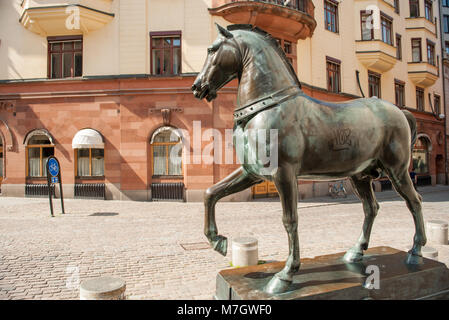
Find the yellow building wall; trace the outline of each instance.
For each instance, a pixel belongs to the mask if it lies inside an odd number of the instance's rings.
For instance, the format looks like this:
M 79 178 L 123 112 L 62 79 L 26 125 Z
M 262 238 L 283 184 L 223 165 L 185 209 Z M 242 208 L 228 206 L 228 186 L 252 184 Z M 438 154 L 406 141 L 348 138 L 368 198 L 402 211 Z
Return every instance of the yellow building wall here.
M 339 33 L 335 33 L 325 30 L 324 1 L 314 1 L 317 26 L 312 38 L 298 41 L 298 75 L 300 80 L 311 85 L 327 89 L 326 56 L 332 57 L 341 60 L 341 70 L 342 92 L 361 96 L 356 79 L 355 70 L 360 70 L 360 82 L 364 94 L 368 97 L 368 70 L 356 56 L 356 40 L 361 40 L 360 11 L 369 9 L 370 6 L 376 6 L 383 12 L 393 18 L 393 42 L 396 46 L 395 33 L 402 35 L 402 50 L 403 56 L 402 61 L 398 59 L 392 69 L 381 74 L 381 99 L 395 103 L 394 79 L 405 81 L 405 102 L 407 107 L 416 108 L 416 87 L 408 76 L 408 62 L 412 61 L 411 54 L 411 37 L 422 37 L 422 53 L 423 61 L 427 61 L 426 39 L 435 42 L 435 52 L 438 61 L 441 55 L 441 48 L 440 39 L 435 37 L 423 30 L 406 30 L 406 17 L 409 17 L 409 1 L 400 1 L 400 15 L 395 13 L 392 0 L 346 0 L 339 3 Z M 443 99 L 442 79 L 440 76 L 435 84 L 425 89 L 425 111 L 431 111 L 428 99 L 428 93 L 437 94 Z M 439 17 L 439 5 L 434 1 L 433 6 L 433 17 Z M 374 39 L 382 39 L 381 29 L 374 29 Z M 420 1 L 420 15 L 424 16 L 424 1 Z M 437 23 L 438 34 L 440 33 L 438 21 Z
M 5 79 L 16 79 L 43 78 L 47 77 L 47 40 L 23 28 L 19 22 L 20 14 L 22 10 L 20 1 L 6 1 L 0 1 L 0 12 L 1 16 L 0 21 L 0 80 Z

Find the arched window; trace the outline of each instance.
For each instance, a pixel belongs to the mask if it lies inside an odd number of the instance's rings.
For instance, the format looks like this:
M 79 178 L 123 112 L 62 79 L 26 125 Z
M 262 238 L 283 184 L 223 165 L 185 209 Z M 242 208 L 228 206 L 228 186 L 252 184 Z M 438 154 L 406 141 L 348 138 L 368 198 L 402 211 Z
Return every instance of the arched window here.
M 413 149 L 413 155 L 412 153 L 413 161 L 413 167 L 418 174 L 424 174 L 429 173 L 429 141 L 425 137 L 422 137 L 418 138 Z
M 161 127 L 155 131 L 151 139 L 152 159 L 152 165 L 153 176 L 177 176 L 182 175 L 182 144 L 180 135 L 177 130 L 171 127 Z
M 104 176 L 104 145 L 103 138 L 99 132 L 93 129 L 83 129 L 77 132 L 72 141 L 72 147 L 75 151 L 75 167 L 77 177 L 100 177 Z
M 54 155 L 54 145 L 51 137 L 46 130 L 35 130 L 27 135 L 25 140 L 26 148 L 26 156 L 27 160 L 26 165 L 26 171 L 27 177 L 46 177 L 46 162 L 49 157 Z

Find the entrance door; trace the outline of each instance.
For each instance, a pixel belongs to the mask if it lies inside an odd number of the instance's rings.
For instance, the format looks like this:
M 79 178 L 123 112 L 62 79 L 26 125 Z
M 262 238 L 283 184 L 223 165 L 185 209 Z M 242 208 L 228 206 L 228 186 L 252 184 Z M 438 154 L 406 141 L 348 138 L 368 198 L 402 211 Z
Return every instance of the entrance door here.
M 259 184 L 258 184 L 253 187 L 252 188 L 253 197 L 255 198 L 276 197 L 278 196 L 278 193 L 274 183 L 270 181 L 265 181 Z

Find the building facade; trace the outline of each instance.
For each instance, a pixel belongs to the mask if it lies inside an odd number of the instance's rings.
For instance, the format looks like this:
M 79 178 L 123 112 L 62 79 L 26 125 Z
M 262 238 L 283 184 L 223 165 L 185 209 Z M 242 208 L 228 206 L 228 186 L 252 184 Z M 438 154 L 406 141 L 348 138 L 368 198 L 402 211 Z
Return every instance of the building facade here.
M 108 0 L 32 1 L 7 0 L 0 2 L 0 129 L 1 194 L 5 196 L 30 196 L 45 192 L 45 161 L 52 154 L 60 160 L 65 197 L 104 197 L 108 199 L 152 200 L 169 199 L 201 201 L 205 189 L 224 178 L 238 166 L 231 150 L 232 161 L 224 161 L 233 144 L 230 138 L 238 83 L 234 80 L 220 91 L 217 99 L 210 102 L 195 100 L 190 88 L 206 57 L 207 49 L 217 36 L 216 23 L 225 26 L 234 23 L 253 24 L 271 33 L 278 41 L 296 71 L 306 93 L 318 99 L 340 101 L 366 96 L 376 96 L 412 111 L 418 121 L 419 138 L 413 152 L 413 162 L 421 183 L 445 183 L 444 121 L 435 116 L 443 107 L 443 86 L 439 14 L 439 6 L 435 1 L 345 0 L 238 1 L 224 0 Z M 264 183 L 227 199 L 247 200 L 255 196 L 268 196 L 276 191 L 272 184 Z M 300 183 L 301 197 L 326 194 L 328 183 Z

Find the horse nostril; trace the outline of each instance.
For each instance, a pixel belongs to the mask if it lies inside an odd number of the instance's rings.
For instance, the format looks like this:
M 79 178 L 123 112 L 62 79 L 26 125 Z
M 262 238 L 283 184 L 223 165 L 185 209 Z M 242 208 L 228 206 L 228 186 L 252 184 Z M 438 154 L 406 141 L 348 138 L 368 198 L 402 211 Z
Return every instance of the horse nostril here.
M 197 87 L 194 83 L 191 87 L 191 91 L 193 91 L 197 90 Z

